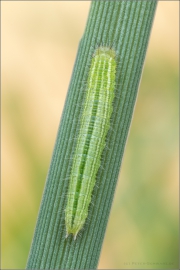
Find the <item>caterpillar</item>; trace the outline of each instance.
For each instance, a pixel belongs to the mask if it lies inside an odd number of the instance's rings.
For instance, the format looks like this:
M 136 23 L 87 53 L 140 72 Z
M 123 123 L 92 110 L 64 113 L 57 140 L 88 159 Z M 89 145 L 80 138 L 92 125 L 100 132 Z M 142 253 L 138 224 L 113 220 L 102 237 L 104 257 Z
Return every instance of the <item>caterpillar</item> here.
M 69 234 L 73 234 L 75 240 L 79 231 L 83 228 L 85 222 L 88 215 L 88 209 L 91 202 L 93 189 L 95 185 L 97 172 L 100 166 L 102 153 L 106 144 L 105 142 L 108 131 L 110 127 L 110 120 L 113 109 L 113 103 L 115 87 L 116 66 L 115 51 L 108 47 L 102 47 L 97 48 L 92 58 L 87 81 L 85 101 L 83 106 L 82 115 L 80 121 L 80 127 L 79 131 L 71 168 L 67 198 L 67 204 L 65 210 L 66 238 Z

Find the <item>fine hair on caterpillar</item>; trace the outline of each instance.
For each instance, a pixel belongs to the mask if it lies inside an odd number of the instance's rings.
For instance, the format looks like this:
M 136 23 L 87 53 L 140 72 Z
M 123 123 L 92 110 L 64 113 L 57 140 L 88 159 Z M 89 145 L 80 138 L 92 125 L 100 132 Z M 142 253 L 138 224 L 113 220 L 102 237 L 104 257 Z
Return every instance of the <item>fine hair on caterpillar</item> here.
M 85 229 L 89 227 L 89 224 L 91 220 L 91 218 L 93 214 L 94 208 L 96 208 L 96 205 L 94 203 L 96 196 L 97 196 L 97 192 L 100 187 L 96 184 L 95 183 L 94 191 L 92 195 L 90 205 L 89 204 L 88 217 L 86 219 L 85 224 L 79 234 L 78 232 L 77 238 L 81 238 L 83 234 L 82 233 Z M 60 211 L 59 210 L 56 212 L 59 217 L 59 225 L 58 234 L 63 234 L 64 236 L 64 241 L 66 238 L 66 228 L 64 214 L 65 216 L 65 208 Z M 61 194 L 58 198 L 64 202 L 66 202 L 68 193 L 63 193 L 65 194 Z M 100 178 L 96 180 L 98 181 L 96 182 L 100 182 Z M 94 194 L 95 192 L 96 194 Z M 67 181 L 67 178 L 66 179 Z M 73 197 L 73 194 L 72 195 Z
M 88 217 L 87 216 L 86 220 L 82 229 L 80 232 L 81 232 L 86 229 L 89 225 L 92 217 L 94 208 L 96 208 L 96 204 L 95 206 L 94 201 L 96 197 L 93 193 L 92 198 L 89 206 Z M 58 215 L 61 215 L 62 219 L 61 217 L 61 230 L 65 236 L 66 234 L 66 230 L 65 226 L 66 228 L 64 217 L 63 218 L 65 211 L 65 207 L 63 210 L 59 211 L 57 211 Z M 96 191 L 99 187 L 97 187 L 97 184 L 95 187 Z M 79 233 L 78 234 L 79 236 Z
M 90 206 L 88 210 L 88 216 L 84 225 L 84 226 L 80 232 L 81 233 L 78 233 L 76 240 L 77 242 L 77 239 L 81 239 L 84 230 L 89 227 L 89 224 L 95 208 L 96 208 L 96 205 L 94 204 L 95 198 L 96 198 L 98 189 L 102 187 L 100 187 L 101 184 L 102 168 L 100 168 L 98 173 L 97 177 L 93 193 L 91 199 Z M 66 232 L 64 214 L 65 216 L 65 209 L 64 209 L 60 211 L 57 211 L 57 213 L 60 218 L 58 224 L 59 222 L 58 228 L 59 226 L 58 235 L 60 234 L 64 236 L 63 238 L 65 239 Z M 67 194 L 68 194 L 67 192 L 62 194 L 58 197 L 57 196 L 58 201 L 61 201 L 65 206 L 65 204 L 67 200 Z M 70 246 L 73 244 L 72 239 L 71 237 L 68 242 L 65 243 L 69 246 Z M 66 174 L 66 176 L 64 179 L 67 185 L 69 179 L 69 175 Z M 62 179 L 61 181 L 63 181 Z M 66 240 L 67 242 L 67 239 Z
M 107 134 L 110 128 L 111 115 L 113 110 L 113 104 L 115 88 L 116 72 L 116 62 L 115 57 L 116 55 L 114 50 L 107 47 L 100 46 L 95 51 L 92 57 L 86 85 L 86 92 L 83 99 L 83 105 L 80 114 L 78 126 L 78 131 L 75 127 L 76 144 L 72 143 L 73 157 L 71 166 L 65 213 L 66 237 L 70 234 L 73 234 L 74 240 L 81 229 L 82 229 L 88 216 L 88 212 L 89 206 L 92 200 L 92 193 L 97 179 L 97 173 L 101 165 L 102 155 L 106 145 L 106 140 Z

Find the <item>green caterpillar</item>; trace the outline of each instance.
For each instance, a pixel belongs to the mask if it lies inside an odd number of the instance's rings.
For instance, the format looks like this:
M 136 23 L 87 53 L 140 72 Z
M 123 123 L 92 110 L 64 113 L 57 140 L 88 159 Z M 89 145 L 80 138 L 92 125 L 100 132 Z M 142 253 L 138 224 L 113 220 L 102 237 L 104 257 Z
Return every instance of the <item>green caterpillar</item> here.
M 103 150 L 104 150 L 107 133 L 110 127 L 110 119 L 113 109 L 112 103 L 114 98 L 115 84 L 116 68 L 115 51 L 107 47 L 101 47 L 97 48 L 92 58 L 91 64 L 88 76 L 85 101 L 81 118 L 80 127 L 70 175 L 70 179 L 67 197 L 67 203 L 65 211 L 66 237 L 70 234 L 73 234 L 75 240 L 78 233 L 82 228 L 88 215 L 88 208 L 92 198 L 92 192 L 95 185 L 97 172 L 100 166 L 100 162 Z

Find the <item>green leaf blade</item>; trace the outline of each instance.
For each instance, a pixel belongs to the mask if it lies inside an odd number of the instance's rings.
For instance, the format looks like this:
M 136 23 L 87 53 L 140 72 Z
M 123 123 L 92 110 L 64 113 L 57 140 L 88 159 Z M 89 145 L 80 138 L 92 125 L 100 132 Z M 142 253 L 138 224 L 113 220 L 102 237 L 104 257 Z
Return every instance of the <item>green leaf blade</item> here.
M 91 7 L 84 35 L 80 43 L 79 49 L 64 109 L 58 133 L 44 192 L 28 262 L 27 269 L 95 269 L 97 266 L 108 220 L 121 163 L 132 117 L 139 84 L 151 29 L 157 1 L 93 1 Z M 102 44 L 107 46 L 113 46 L 117 55 L 117 84 L 111 122 L 112 129 L 108 132 L 107 141 L 107 147 L 103 152 L 101 167 L 97 176 L 97 184 L 100 188 L 95 188 L 92 201 L 95 206 L 91 206 L 89 210 L 88 220 L 81 235 L 75 242 L 72 238 L 65 240 L 64 213 L 68 183 L 67 177 L 70 173 L 72 162 L 70 159 L 74 150 L 75 144 L 73 138 L 77 137 L 81 112 L 81 106 L 76 106 L 83 104 L 84 98 L 84 89 L 89 70 L 89 65 L 94 51 L 97 46 Z

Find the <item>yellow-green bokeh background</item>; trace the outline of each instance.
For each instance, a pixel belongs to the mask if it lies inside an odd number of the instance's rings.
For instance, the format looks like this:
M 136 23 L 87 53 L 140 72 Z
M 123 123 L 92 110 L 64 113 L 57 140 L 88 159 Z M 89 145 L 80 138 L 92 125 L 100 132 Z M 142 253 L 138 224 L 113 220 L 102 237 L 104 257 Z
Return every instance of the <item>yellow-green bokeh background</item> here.
M 2 268 L 13 269 L 25 268 L 38 212 L 46 176 L 50 162 L 60 118 L 79 42 L 84 30 L 89 8 L 90 2 L 37 1 L 2 1 L 1 5 L 2 41 L 2 174 Z M 121 269 L 161 269 L 176 269 L 178 264 L 178 86 L 178 45 L 179 2 L 175 1 L 159 1 L 150 40 L 137 102 L 124 157 L 122 167 L 99 264 L 100 269 L 116 268 Z

